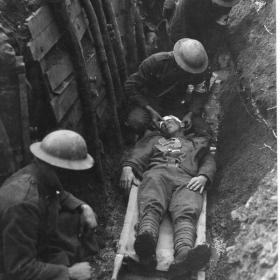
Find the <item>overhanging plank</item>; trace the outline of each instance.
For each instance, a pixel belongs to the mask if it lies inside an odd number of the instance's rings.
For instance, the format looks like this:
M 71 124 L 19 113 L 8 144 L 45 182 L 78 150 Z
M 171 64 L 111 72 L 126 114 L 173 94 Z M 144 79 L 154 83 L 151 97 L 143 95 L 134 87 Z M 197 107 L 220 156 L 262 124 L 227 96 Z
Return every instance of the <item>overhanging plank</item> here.
M 88 27 L 88 23 L 89 24 L 87 20 L 84 12 L 82 10 L 81 13 L 73 20 L 73 24 L 76 34 L 77 37 L 80 42 L 85 33 Z
M 34 39 L 43 31 L 44 31 L 51 22 L 54 21 L 54 18 L 50 9 L 48 6 L 44 6 L 40 8 L 37 11 L 28 18 L 27 18 L 26 22 L 32 37 Z
M 74 72 L 73 64 L 72 63 L 69 56 L 68 55 L 64 55 L 60 57 L 56 64 L 52 65 L 48 71 L 46 72 L 52 91 L 55 91 L 58 87 L 70 74 Z
M 28 43 L 33 59 L 37 61 L 40 61 L 49 51 L 58 41 L 60 39 L 61 35 L 55 22 L 51 22 L 44 31 L 39 34 L 34 40 Z
M 58 96 L 53 98 L 51 101 L 51 103 L 57 122 L 60 122 L 64 117 L 70 109 L 73 104 L 77 101 L 78 97 L 78 93 L 77 84 L 75 79 L 74 78 L 66 89 L 62 94 Z
M 78 124 L 79 124 L 82 118 L 83 111 L 82 110 L 82 106 L 80 101 L 79 99 L 75 101 L 75 102 L 71 108 L 61 121 L 60 123 L 60 127 L 71 129 L 75 130 L 77 125 Z

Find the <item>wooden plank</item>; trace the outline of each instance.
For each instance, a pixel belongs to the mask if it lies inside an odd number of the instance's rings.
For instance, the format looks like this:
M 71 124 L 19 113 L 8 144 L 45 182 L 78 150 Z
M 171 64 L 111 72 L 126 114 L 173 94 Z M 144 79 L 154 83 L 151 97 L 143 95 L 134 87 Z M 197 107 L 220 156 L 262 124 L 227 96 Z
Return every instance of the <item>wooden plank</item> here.
M 87 72 L 90 79 L 95 82 L 97 88 L 101 87 L 103 85 L 103 81 L 101 72 L 97 61 L 96 54 L 94 51 L 90 56 L 91 57 L 87 58 L 86 63 Z
M 46 73 L 47 76 L 50 84 L 51 89 L 55 92 L 58 86 L 72 73 L 74 72 L 73 64 L 72 63 L 69 56 L 68 55 L 64 55 L 60 57 L 56 64 L 52 65 L 51 67 Z M 58 92 L 56 92 L 56 93 L 60 93 Z
M 206 217 L 207 199 L 207 194 L 206 190 L 203 194 L 203 204 L 201 213 L 198 221 L 197 228 L 197 238 L 195 244 L 196 247 L 199 243 L 200 244 L 206 243 Z M 206 274 L 204 273 L 206 272 L 202 270 L 197 272 L 197 280 L 205 280 Z
M 60 122 L 64 117 L 67 113 L 71 107 L 77 100 L 78 98 L 78 94 L 77 83 L 75 79 L 74 78 L 64 92 L 60 95 L 52 99 L 50 103 L 51 103 L 57 122 Z
M 34 39 L 43 31 L 47 28 L 50 23 L 54 21 L 54 18 L 50 9 L 48 6 L 44 6 L 40 8 L 33 14 L 28 18 L 27 18 L 26 22 L 32 37 Z
M 96 113 L 98 118 L 101 120 L 104 113 L 107 107 L 108 103 L 107 99 L 104 98 L 104 96 L 99 99 L 101 100 L 96 109 Z
M 71 108 L 61 121 L 59 125 L 60 127 L 75 130 L 77 125 L 78 124 L 79 124 L 82 118 L 83 111 L 82 110 L 82 106 L 80 100 L 78 99 L 73 105 Z
M 73 20 L 73 24 L 75 31 L 77 37 L 80 42 L 85 33 L 87 29 L 89 24 L 88 20 L 87 20 L 84 12 L 82 10 L 81 13 Z
M 51 22 L 44 31 L 39 34 L 34 40 L 28 43 L 28 47 L 30 48 L 30 51 L 34 60 L 36 61 L 40 61 L 59 40 L 62 34 L 59 31 L 57 26 L 55 22 Z
M 79 1 L 77 0 L 66 0 L 67 14 L 68 12 L 71 21 L 73 22 L 76 17 L 82 12 L 82 8 Z
M 203 204 L 202 209 L 197 225 L 197 238 L 195 244 L 195 246 L 202 244 L 206 242 L 206 216 L 207 198 L 207 193 L 206 190 L 203 194 Z
M 25 70 L 25 65 L 23 61 L 23 57 L 21 56 L 17 56 L 16 59 L 16 70 L 18 74 L 19 88 L 20 113 L 21 125 L 22 136 L 23 146 L 23 154 L 24 162 L 25 164 L 29 162 L 30 158 L 29 147 L 31 143 L 30 136 L 30 125 L 29 120 L 28 101 L 27 88 Z

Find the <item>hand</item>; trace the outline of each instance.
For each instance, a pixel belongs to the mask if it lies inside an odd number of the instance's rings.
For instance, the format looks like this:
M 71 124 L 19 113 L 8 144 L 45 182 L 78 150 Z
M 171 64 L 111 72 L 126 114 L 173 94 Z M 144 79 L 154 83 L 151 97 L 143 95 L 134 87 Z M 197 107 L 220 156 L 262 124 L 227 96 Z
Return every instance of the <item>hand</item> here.
M 187 186 L 188 189 L 195 191 L 200 191 L 198 192 L 202 193 L 205 187 L 208 180 L 206 176 L 201 175 L 200 176 L 194 177 L 191 179 Z
M 192 126 L 192 112 L 191 112 L 187 114 L 183 117 L 182 122 L 183 122 L 185 126 L 186 127 L 184 128 L 189 130 Z
M 123 188 L 128 194 L 131 188 L 133 182 L 134 184 L 137 185 L 138 185 L 138 178 L 137 180 L 132 170 L 132 167 L 128 166 L 124 166 L 126 167 L 123 167 L 121 176 L 120 180 L 120 184 L 121 188 Z
M 158 112 L 154 110 L 151 106 L 147 105 L 145 108 L 150 112 L 152 118 L 152 122 L 155 127 L 159 129 L 159 121 L 163 120 L 162 119 L 162 118 Z
M 68 268 L 69 278 L 75 280 L 87 280 L 92 278 L 92 269 L 89 263 L 87 262 L 80 262 L 82 263 L 77 263 L 72 266 Z
M 98 223 L 97 222 L 97 216 L 90 206 L 86 204 L 82 204 L 84 205 L 81 205 L 82 213 L 81 212 L 80 225 L 79 236 L 81 236 L 86 229 L 87 228 L 92 229 L 96 227 L 97 227 Z

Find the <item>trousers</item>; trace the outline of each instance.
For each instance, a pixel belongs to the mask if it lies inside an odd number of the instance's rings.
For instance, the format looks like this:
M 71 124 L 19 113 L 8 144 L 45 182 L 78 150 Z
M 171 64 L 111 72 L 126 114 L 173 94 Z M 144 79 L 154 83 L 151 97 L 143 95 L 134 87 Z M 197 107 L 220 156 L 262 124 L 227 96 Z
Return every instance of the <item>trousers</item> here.
M 138 191 L 139 219 L 139 225 L 138 234 L 145 232 L 151 233 L 157 242 L 159 226 L 166 211 L 170 212 L 174 230 L 175 255 L 185 248 L 189 249 L 193 247 L 196 237 L 196 226 L 202 207 L 203 199 L 201 193 L 190 190 L 186 187 L 192 177 L 175 164 L 171 163 L 172 164 L 159 165 L 154 167 L 143 174 L 143 179 Z

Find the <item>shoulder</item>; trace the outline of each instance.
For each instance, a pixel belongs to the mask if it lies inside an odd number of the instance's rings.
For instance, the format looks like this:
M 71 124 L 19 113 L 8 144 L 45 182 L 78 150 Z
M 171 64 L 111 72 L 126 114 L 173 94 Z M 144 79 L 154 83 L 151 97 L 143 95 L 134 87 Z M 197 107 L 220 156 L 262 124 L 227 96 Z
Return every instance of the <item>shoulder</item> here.
M 37 181 L 35 177 L 32 173 L 28 172 L 30 170 L 25 168 L 20 170 L 12 176 L 5 181 L 3 185 L 0 189 L 0 194 L 1 204 L 6 206 L 10 205 L 15 205 L 22 202 L 28 203 L 28 202 L 32 203 L 39 200 L 39 195 L 37 185 Z
M 150 65 L 156 64 L 160 64 L 162 62 L 170 60 L 173 57 L 172 52 L 161 52 L 153 54 L 144 60 L 142 64 L 145 65 L 151 64 Z

